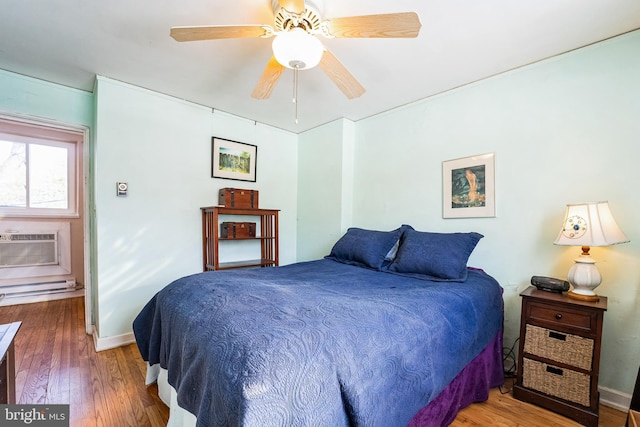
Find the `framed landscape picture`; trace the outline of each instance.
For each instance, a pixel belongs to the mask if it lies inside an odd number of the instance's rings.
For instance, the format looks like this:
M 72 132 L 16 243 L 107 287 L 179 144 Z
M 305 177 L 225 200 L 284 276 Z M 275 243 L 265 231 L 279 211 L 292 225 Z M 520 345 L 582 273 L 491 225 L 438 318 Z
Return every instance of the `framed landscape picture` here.
M 212 142 L 211 176 L 214 178 L 230 179 L 244 181 L 256 182 L 257 146 L 249 144 L 213 137 Z
M 495 153 L 490 153 L 445 161 L 443 163 L 443 218 L 495 217 Z

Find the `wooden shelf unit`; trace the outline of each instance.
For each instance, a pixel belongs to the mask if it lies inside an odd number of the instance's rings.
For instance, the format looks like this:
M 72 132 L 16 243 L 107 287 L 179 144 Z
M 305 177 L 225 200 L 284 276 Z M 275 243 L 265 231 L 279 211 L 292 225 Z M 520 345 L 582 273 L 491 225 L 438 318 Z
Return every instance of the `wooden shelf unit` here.
M 279 265 L 279 243 L 278 220 L 279 210 L 271 209 L 231 208 L 219 206 L 202 207 L 203 263 L 203 271 L 212 271 L 239 268 L 256 267 L 270 267 Z M 220 216 L 235 216 L 246 216 L 259 218 L 259 231 L 255 237 L 233 238 L 220 238 Z M 231 242 L 234 241 L 258 241 L 260 245 L 260 259 L 251 259 L 219 263 L 220 242 Z

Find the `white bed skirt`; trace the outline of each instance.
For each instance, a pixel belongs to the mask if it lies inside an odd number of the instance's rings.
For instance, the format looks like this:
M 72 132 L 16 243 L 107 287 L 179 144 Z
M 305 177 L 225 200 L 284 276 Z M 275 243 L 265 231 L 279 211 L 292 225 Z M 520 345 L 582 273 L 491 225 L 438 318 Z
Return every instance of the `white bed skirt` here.
M 177 392 L 168 382 L 167 370 L 161 368 L 159 364 L 151 366 L 147 365 L 146 386 L 157 381 L 158 389 L 158 394 L 160 398 L 170 409 L 170 415 L 167 427 L 195 427 L 196 423 L 196 417 L 192 414 L 178 405 L 177 400 Z

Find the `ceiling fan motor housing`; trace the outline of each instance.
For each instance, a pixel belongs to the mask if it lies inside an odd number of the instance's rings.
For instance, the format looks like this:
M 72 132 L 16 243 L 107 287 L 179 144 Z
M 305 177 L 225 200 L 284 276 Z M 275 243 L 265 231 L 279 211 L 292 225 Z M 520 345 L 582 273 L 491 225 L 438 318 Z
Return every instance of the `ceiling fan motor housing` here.
M 276 32 L 288 31 L 296 28 L 300 28 L 310 33 L 316 33 L 320 31 L 322 21 L 320 17 L 321 7 L 317 2 L 305 1 L 305 9 L 303 13 L 297 14 L 280 7 L 278 0 L 272 0 L 272 4 L 274 12 L 274 24 Z

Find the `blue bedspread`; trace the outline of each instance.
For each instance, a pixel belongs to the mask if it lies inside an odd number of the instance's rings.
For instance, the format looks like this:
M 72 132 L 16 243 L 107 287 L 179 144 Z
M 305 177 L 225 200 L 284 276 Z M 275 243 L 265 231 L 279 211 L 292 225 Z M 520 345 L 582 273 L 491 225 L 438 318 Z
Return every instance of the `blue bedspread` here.
M 170 284 L 151 299 L 134 321 L 133 329 L 143 359 L 168 369 L 169 383 L 178 391 L 178 404 L 197 416 L 199 426 L 405 426 L 416 412 L 431 401 L 483 348 L 502 328 L 502 290 L 495 280 L 481 271 L 472 270 L 464 283 L 431 282 L 360 268 L 324 259 L 274 268 L 235 270 L 202 273 L 180 279 Z

